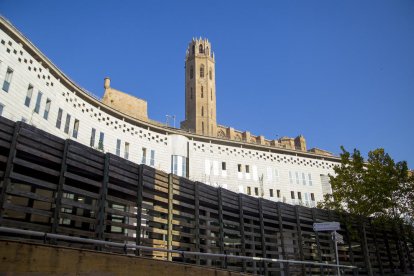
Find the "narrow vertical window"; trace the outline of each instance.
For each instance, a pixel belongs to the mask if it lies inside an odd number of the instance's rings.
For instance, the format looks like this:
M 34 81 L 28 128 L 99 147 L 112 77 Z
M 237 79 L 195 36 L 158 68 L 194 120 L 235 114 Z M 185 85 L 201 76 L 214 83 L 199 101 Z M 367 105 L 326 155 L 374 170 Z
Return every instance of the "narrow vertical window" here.
M 98 149 L 103 151 L 104 149 L 104 133 L 102 132 L 100 132 L 99 140 L 98 145 Z
M 2 116 L 4 108 L 4 105 L 2 104 L 0 104 L 0 116 Z
M 204 66 L 203 63 L 200 67 L 200 78 L 204 78 Z
M 47 120 L 48 118 L 49 113 L 51 104 L 51 100 L 48 98 L 46 102 L 46 104 L 43 117 Z
M 195 54 L 195 45 L 193 43 L 192 48 L 192 54 Z
M 193 77 L 194 72 L 193 67 L 192 65 L 190 68 L 190 79 L 194 78 Z
M 295 195 L 294 191 L 291 191 L 291 199 L 295 199 Z
M 209 79 L 212 80 L 212 71 L 210 68 L 209 73 Z
M 34 111 L 35 113 L 39 113 L 40 109 L 41 102 L 42 96 L 43 95 L 41 91 L 39 91 L 37 96 L 36 103 Z
M 246 170 L 245 171 L 246 173 L 250 173 L 249 169 L 249 165 L 246 165 L 245 168 Z
M 154 166 L 155 164 L 155 150 L 151 150 L 150 155 L 150 166 Z
M 308 176 L 308 180 L 309 186 L 312 186 L 313 184 L 311 176 L 311 173 L 309 173 Z
M 75 119 L 73 127 L 73 131 L 72 134 L 73 138 L 77 138 L 78 137 L 79 125 L 79 120 L 77 119 Z
M 280 198 L 280 190 L 277 190 L 277 197 Z
M 301 192 L 296 193 L 298 194 L 298 199 L 301 200 L 302 199 L 301 194 Z
M 299 177 L 299 173 L 297 172 L 295 172 L 296 185 L 297 184 L 301 183 L 300 182 Z
M 204 122 L 202 122 L 202 134 L 204 134 Z
M 142 159 L 141 163 L 144 164 L 146 164 L 146 155 L 147 149 L 143 147 L 142 150 Z
M 120 156 L 121 146 L 121 140 L 119 139 L 117 139 L 116 150 L 116 155 L 119 156 Z
M 273 190 L 274 189 L 269 189 L 269 191 L 270 197 L 274 197 Z
M 256 197 L 257 195 L 258 197 L 259 193 L 258 187 L 255 187 L 254 189 Z
M 96 130 L 95 128 L 92 128 L 91 133 L 90 142 L 90 146 L 93 147 L 95 146 L 95 142 Z
M 63 110 L 60 108 L 59 107 L 57 118 L 56 124 L 56 128 L 60 129 L 62 120 Z
M 242 165 L 240 164 L 237 165 L 238 169 L 238 172 L 242 172 Z
M 201 116 L 204 116 L 204 107 L 202 107 L 201 112 Z
M 129 145 L 131 145 L 127 142 L 125 142 L 124 149 L 124 157 L 125 159 L 129 159 Z
M 13 74 L 13 69 L 12 69 L 9 67 L 8 66 L 6 73 L 5 78 L 4 80 L 2 89 L 6 92 L 8 92 L 10 87 L 11 82 Z
M 199 53 L 204 53 L 203 45 L 200 44 L 199 47 Z
M 315 198 L 314 193 L 309 194 L 311 195 L 311 200 L 314 201 L 315 201 Z
M 69 129 L 70 125 L 71 115 L 67 114 L 66 119 L 64 130 L 64 132 L 68 134 L 69 133 Z
M 305 173 L 302 173 L 302 181 L 303 185 L 306 185 L 306 182 Z
M 201 98 L 204 98 L 204 95 L 203 86 L 201 86 Z
M 29 84 L 25 100 L 25 106 L 30 107 L 30 104 L 33 92 L 33 86 Z
M 251 195 L 251 187 L 247 187 L 247 194 L 250 195 Z
M 211 94 L 210 92 L 211 100 L 212 102 L 213 99 L 213 93 L 211 88 Z
M 226 162 L 222 162 L 222 171 L 226 171 Z

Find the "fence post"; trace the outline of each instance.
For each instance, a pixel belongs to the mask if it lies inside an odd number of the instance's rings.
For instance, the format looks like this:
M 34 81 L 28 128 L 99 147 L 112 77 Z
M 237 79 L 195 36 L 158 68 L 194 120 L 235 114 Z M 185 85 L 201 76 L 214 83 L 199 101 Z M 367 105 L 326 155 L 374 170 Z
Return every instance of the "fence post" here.
M 260 221 L 260 228 L 261 240 L 262 252 L 263 258 L 266 258 L 266 244 L 264 227 L 263 212 L 263 200 L 264 199 L 260 198 L 258 200 L 259 215 Z M 266 276 L 268 271 L 267 264 L 267 263 L 263 261 L 262 264 L 264 267 L 264 272 Z
M 59 224 L 61 208 L 62 203 L 63 191 L 63 186 L 65 183 L 65 175 L 67 168 L 67 156 L 70 144 L 70 140 L 68 138 L 66 141 L 65 139 L 64 151 L 63 151 L 61 168 L 60 172 L 59 181 L 57 188 L 55 199 L 55 207 L 53 216 L 52 233 L 57 233 L 57 229 Z
M 243 194 L 241 193 L 240 192 L 238 197 L 239 199 L 239 207 L 240 225 L 241 244 L 241 252 L 243 256 L 246 256 L 245 243 L 244 221 L 243 208 Z M 242 271 L 245 272 L 246 272 L 246 260 L 243 259 L 242 262 Z
M 136 205 L 137 209 L 136 220 L 136 240 L 135 238 L 136 245 L 141 245 L 141 233 L 142 215 L 142 211 L 143 191 L 143 183 L 144 165 L 139 165 L 139 173 L 137 187 Z M 141 251 L 137 249 L 135 252 L 136 255 L 139 256 Z
M 317 232 L 315 232 L 315 238 L 317 246 L 317 251 L 319 262 L 322 262 L 322 257 L 320 244 L 319 233 Z M 311 210 L 312 214 L 312 219 L 315 224 L 316 222 L 316 211 L 313 207 Z M 323 266 L 320 266 L 320 269 L 321 275 L 324 275 L 324 270 Z M 310 270 L 312 270 L 312 267 L 310 267 Z
M 98 218 L 97 236 L 101 241 L 104 237 L 105 227 L 104 221 L 105 223 L 106 209 L 106 202 L 108 186 L 109 178 L 109 171 L 110 155 L 111 154 L 107 153 L 105 155 L 104 164 L 103 179 L 100 194 L 98 214 L 97 218 Z
M 218 207 L 219 225 L 219 234 L 220 252 L 222 254 L 224 254 L 224 231 L 223 212 L 223 206 L 222 193 L 222 189 L 220 186 L 217 190 L 218 194 Z M 226 268 L 225 266 L 225 262 L 222 262 L 222 268 Z
M 281 246 L 283 259 L 286 260 L 287 260 L 287 255 L 285 247 L 283 229 L 282 210 L 281 205 L 283 204 L 280 202 L 278 202 L 277 205 L 278 219 L 280 235 Z M 283 265 L 286 275 L 289 275 L 289 264 L 287 263 L 283 263 Z
M 200 204 L 199 199 L 199 184 L 198 182 L 194 182 L 194 196 L 195 202 L 194 206 L 195 206 L 194 212 L 195 222 L 195 248 L 197 252 L 200 252 L 200 219 L 199 214 L 200 216 L 199 208 Z M 196 264 L 199 265 L 200 265 L 200 256 L 198 255 L 196 255 Z
M 168 217 L 167 244 L 167 248 L 172 251 L 172 243 L 173 213 L 173 174 L 170 173 L 168 176 Z M 167 259 L 168 261 L 172 261 L 172 254 L 171 252 L 167 252 Z M 184 257 L 182 261 L 184 262 Z
M 366 234 L 366 225 L 365 221 L 361 221 L 362 239 L 363 252 L 366 265 L 367 269 L 368 275 L 372 276 L 373 274 L 370 259 L 369 255 L 369 251 Z
M 17 122 L 14 126 L 13 136 L 12 138 L 7 161 L 4 175 L 2 189 L 0 197 L 0 225 L 2 225 L 4 212 L 4 206 L 6 198 L 8 187 L 11 183 L 10 176 L 13 169 L 13 164 L 16 153 L 17 142 L 22 122 Z
M 300 220 L 300 209 L 299 211 L 300 206 L 296 205 L 295 208 L 296 222 L 298 238 L 299 252 L 301 261 L 304 261 L 303 242 L 301 229 Z M 302 265 L 302 273 L 304 276 L 305 272 L 305 267 L 306 266 Z

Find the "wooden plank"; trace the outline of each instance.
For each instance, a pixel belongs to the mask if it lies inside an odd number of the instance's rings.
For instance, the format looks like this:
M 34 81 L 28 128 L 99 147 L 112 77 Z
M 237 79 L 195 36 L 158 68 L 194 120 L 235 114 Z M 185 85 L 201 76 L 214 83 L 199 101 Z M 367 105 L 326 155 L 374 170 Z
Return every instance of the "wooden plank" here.
M 196 252 L 200 252 L 200 213 L 199 206 L 200 208 L 199 195 L 199 182 L 194 182 L 194 208 L 195 228 L 195 233 L 194 231 L 195 239 L 195 250 Z M 200 266 L 200 256 L 196 255 L 196 264 Z
M 19 158 L 15 158 L 14 160 L 14 164 L 17 164 L 34 170 L 48 174 L 55 177 L 59 176 L 59 171 L 54 170 L 44 166 L 30 162 L 27 161 Z
M 167 227 L 168 231 L 167 238 L 167 248 L 172 251 L 172 242 L 173 236 L 172 238 L 173 224 L 172 222 L 173 218 L 173 175 L 169 173 L 168 178 L 168 222 Z M 171 252 L 167 252 L 167 259 L 168 261 L 172 261 L 172 257 Z
M 258 202 L 258 206 L 260 223 L 260 232 L 261 238 L 262 254 L 263 258 L 266 258 L 266 244 L 264 228 L 263 214 L 262 205 L 262 198 L 259 198 Z M 266 275 L 268 274 L 268 270 L 267 263 L 265 262 L 263 262 L 265 276 Z
M 139 175 L 137 188 L 136 205 L 137 209 L 136 220 L 136 237 L 135 242 L 137 245 L 141 245 L 141 229 L 142 219 L 141 221 L 142 213 L 142 204 L 143 198 L 142 194 L 143 188 L 143 167 L 141 164 L 139 167 Z M 135 250 L 137 256 L 140 255 L 140 250 Z
M 246 256 L 246 247 L 245 238 L 244 225 L 243 206 L 243 194 L 240 193 L 238 196 L 239 204 L 239 209 L 240 223 L 240 227 L 241 245 L 241 254 L 242 256 Z M 246 260 L 242 260 L 242 271 L 245 272 L 246 272 L 247 265 Z
M 105 228 L 105 223 L 106 211 L 105 207 L 107 202 L 108 187 L 109 177 L 109 172 L 110 156 L 107 152 L 105 155 L 103 171 L 103 175 L 102 184 L 100 188 L 99 195 L 98 212 L 97 217 L 97 221 L 96 234 L 98 239 L 102 240 L 104 236 Z
M 68 138 L 65 142 L 63 153 L 61 166 L 59 180 L 57 187 L 55 199 L 55 209 L 53 215 L 52 229 L 52 233 L 57 233 L 57 229 L 59 225 L 60 215 L 62 202 L 63 192 L 63 186 L 65 183 L 65 173 L 67 169 L 67 165 L 66 165 L 68 150 L 70 144 L 70 140 Z
M 10 179 L 15 180 L 23 181 L 24 182 L 29 183 L 32 185 L 37 185 L 41 187 L 46 188 L 51 190 L 55 190 L 56 188 L 56 184 L 42 180 L 40 180 L 36 178 L 24 175 L 18 173 L 12 172 L 10 175 Z

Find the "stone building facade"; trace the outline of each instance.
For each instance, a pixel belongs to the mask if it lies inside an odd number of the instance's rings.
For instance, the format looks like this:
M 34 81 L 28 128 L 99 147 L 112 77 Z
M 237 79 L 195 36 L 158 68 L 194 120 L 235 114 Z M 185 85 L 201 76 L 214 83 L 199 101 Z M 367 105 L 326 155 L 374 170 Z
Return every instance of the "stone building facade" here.
M 264 137 L 217 124 L 216 111 L 215 60 L 209 40 L 203 39 L 193 39 L 187 47 L 185 72 L 186 118 L 180 129 L 168 127 L 147 117 L 147 102 L 112 88 L 108 78 L 104 82 L 105 93 L 102 99 L 81 88 L 58 68 L 19 31 L 4 18 L 0 18 L 0 115 L 15 121 L 24 121 L 59 137 L 72 139 L 91 147 L 115 154 L 137 163 L 144 163 L 157 169 L 216 186 L 221 186 L 231 190 L 277 201 L 314 206 L 330 189 L 328 174 L 333 174 L 333 167 L 339 163 L 340 159 L 321 149 L 307 149 L 305 138 L 300 135 L 295 138 L 283 137 L 279 139 L 268 140 Z

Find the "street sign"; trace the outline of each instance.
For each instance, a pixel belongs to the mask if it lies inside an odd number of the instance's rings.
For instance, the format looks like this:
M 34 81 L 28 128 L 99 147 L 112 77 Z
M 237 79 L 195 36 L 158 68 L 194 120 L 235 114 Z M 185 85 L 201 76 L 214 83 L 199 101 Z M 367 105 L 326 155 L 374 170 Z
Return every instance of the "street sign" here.
M 345 243 L 344 242 L 343 236 L 340 234 L 336 232 L 334 232 L 335 236 L 336 243 L 337 242 L 341 244 Z
M 313 226 L 313 230 L 317 232 L 324 231 L 333 231 L 340 230 L 340 223 L 338 222 L 325 222 L 321 223 L 314 223 Z

